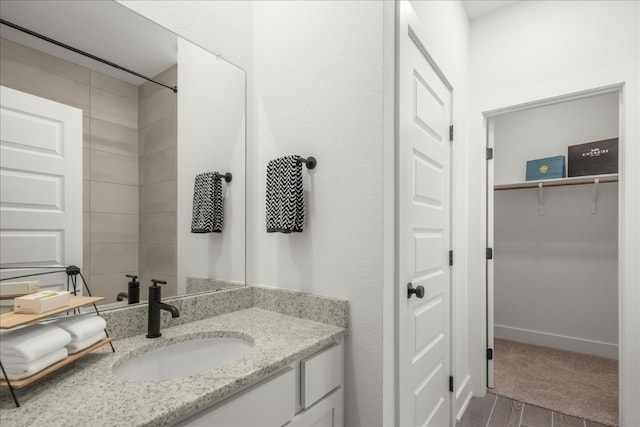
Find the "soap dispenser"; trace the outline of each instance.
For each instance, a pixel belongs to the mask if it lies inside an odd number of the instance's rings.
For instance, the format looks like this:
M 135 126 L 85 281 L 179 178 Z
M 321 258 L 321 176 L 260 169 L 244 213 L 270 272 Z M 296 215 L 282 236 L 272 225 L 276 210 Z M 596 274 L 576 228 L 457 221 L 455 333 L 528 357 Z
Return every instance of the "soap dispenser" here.
M 128 304 L 139 303 L 140 299 L 140 284 L 137 280 L 138 276 L 132 275 L 126 275 L 126 277 L 133 279 L 128 282 Z

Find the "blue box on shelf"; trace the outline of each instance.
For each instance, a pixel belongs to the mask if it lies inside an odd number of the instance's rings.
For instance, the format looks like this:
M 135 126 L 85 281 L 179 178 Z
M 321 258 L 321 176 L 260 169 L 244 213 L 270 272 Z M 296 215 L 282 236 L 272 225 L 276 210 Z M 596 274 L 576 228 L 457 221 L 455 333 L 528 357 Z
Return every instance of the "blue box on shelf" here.
M 526 166 L 526 181 L 561 178 L 566 177 L 565 156 L 555 156 L 546 158 L 531 160 L 527 161 Z

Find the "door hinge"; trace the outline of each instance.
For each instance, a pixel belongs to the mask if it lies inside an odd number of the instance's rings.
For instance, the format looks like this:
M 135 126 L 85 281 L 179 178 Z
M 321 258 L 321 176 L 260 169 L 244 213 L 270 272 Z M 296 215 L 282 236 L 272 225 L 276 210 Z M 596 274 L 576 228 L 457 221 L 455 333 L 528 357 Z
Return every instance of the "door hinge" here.
M 486 160 L 492 160 L 494 155 L 494 149 L 492 148 L 487 148 L 486 151 Z
M 451 125 L 449 127 L 449 141 L 453 141 L 454 135 L 454 127 L 455 126 Z
M 452 392 L 454 391 L 454 378 L 453 376 L 449 376 L 449 391 Z
M 489 260 L 493 259 L 493 249 L 491 248 L 487 248 L 486 251 L 486 259 Z
M 493 360 L 493 349 L 491 348 L 487 348 L 487 353 L 486 351 L 487 359 L 488 360 Z
M 450 250 L 449 253 L 449 266 L 453 266 L 453 250 Z

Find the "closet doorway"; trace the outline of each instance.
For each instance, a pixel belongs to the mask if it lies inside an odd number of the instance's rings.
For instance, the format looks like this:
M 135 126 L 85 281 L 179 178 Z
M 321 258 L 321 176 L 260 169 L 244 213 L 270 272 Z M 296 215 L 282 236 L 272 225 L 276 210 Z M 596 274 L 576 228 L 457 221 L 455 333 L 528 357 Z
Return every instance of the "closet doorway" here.
M 497 394 L 562 413 L 607 425 L 617 425 L 618 403 L 618 209 L 620 205 L 617 173 L 600 173 L 585 176 L 527 181 L 525 175 L 527 160 L 563 156 L 568 170 L 568 146 L 620 138 L 620 91 L 618 87 L 504 110 L 487 117 L 487 211 L 487 253 L 488 349 L 488 386 Z

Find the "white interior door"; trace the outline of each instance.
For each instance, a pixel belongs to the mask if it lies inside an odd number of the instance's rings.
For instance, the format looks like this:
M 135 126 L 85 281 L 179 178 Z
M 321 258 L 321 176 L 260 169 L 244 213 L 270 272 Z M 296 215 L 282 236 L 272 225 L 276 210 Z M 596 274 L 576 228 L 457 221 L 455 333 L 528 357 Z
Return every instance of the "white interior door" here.
M 5 87 L 0 87 L 0 254 L 1 273 L 3 278 L 49 271 L 33 267 L 75 265 L 82 268 L 82 110 Z M 66 273 L 44 275 L 32 278 L 39 280 L 44 288 L 66 288 Z
M 398 328 L 398 424 L 402 426 L 451 426 L 451 403 L 449 379 L 451 374 L 450 289 L 451 276 L 449 263 L 450 237 L 450 198 L 451 194 L 449 129 L 451 121 L 451 89 L 412 28 L 416 18 L 412 10 L 402 10 L 400 19 L 399 54 L 399 95 L 398 189 Z M 408 283 L 424 292 L 408 296 Z

